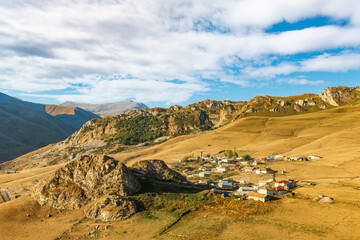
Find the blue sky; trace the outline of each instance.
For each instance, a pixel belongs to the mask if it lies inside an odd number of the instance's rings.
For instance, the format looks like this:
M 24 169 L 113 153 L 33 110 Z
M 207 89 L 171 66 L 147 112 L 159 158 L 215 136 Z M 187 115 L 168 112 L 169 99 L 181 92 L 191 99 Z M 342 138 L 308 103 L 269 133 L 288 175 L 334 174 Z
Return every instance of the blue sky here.
M 183 105 L 206 99 L 225 100 L 247 100 L 258 95 L 286 96 L 307 93 L 320 93 L 325 87 L 342 85 L 349 86 L 359 85 L 360 69 L 360 1 L 356 0 L 226 0 L 183 0 L 179 1 L 157 0 L 64 0 L 56 1 L 16 0 L 0 2 L 0 91 L 30 101 L 46 103 L 60 103 L 66 101 L 97 103 L 114 102 L 128 100 L 141 101 L 152 107 L 156 106 Z

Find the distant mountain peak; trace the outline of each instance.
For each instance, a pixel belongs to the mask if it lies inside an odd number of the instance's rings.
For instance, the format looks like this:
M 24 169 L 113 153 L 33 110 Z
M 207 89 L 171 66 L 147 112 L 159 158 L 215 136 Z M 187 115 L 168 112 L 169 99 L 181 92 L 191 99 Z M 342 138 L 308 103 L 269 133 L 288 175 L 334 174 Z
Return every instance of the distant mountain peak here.
M 111 103 L 96 104 L 80 103 L 69 101 L 67 101 L 61 104 L 61 106 L 72 107 L 78 107 L 86 110 L 96 114 L 102 117 L 105 117 L 117 115 L 130 111 L 138 109 L 144 109 L 149 107 L 144 104 L 130 100 L 126 101 Z

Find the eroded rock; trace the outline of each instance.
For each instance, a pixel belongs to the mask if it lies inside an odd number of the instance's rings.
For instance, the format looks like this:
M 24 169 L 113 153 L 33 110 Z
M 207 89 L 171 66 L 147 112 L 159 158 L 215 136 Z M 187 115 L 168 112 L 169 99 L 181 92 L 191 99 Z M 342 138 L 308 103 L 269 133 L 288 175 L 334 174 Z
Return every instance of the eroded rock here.
M 160 180 L 172 180 L 178 182 L 187 182 L 186 178 L 179 173 L 175 171 L 170 169 L 163 161 L 159 160 L 144 160 L 138 162 L 133 165 L 134 172 L 135 172 L 144 176 L 147 178 L 155 179 Z
M 106 222 L 123 220 L 128 218 L 137 212 L 138 207 L 136 203 L 133 201 L 116 196 L 107 196 L 99 200 L 89 206 L 87 206 L 84 212 L 88 218 L 89 218 Z
M 90 155 L 92 156 L 84 156 L 74 161 L 55 171 L 49 178 L 44 180 L 35 190 L 34 197 L 41 205 L 47 205 L 59 209 L 76 209 L 81 207 L 89 202 L 99 198 L 104 195 L 113 193 L 122 196 L 130 195 L 139 191 L 141 187 L 140 183 L 132 172 L 123 164 L 113 158 L 104 155 L 102 156 Z
M 320 95 L 321 99 L 325 102 L 334 106 L 340 106 L 349 102 L 356 97 L 356 95 L 360 93 L 360 87 L 348 87 L 340 86 L 338 87 L 329 87 L 323 90 L 323 91 Z

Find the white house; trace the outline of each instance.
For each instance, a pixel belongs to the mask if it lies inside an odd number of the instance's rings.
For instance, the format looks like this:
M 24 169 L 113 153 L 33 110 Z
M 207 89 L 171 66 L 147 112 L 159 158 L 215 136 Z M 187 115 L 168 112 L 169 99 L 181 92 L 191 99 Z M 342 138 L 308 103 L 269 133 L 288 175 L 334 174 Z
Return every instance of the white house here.
M 224 180 L 219 180 L 219 183 L 217 185 L 218 188 L 227 189 L 233 189 L 232 180 L 233 179 L 222 179 Z
M 227 172 L 230 170 L 226 167 L 224 167 L 220 166 L 216 168 L 217 171 L 223 173 Z
M 211 173 L 204 171 L 206 172 L 203 172 L 199 173 L 199 177 L 210 177 L 211 175 Z
M 317 156 L 309 156 L 308 158 L 312 160 L 315 160 L 320 159 L 323 157 Z
M 275 154 L 274 159 L 282 159 L 286 157 L 282 155 L 281 155 L 276 155 Z
M 276 191 L 273 189 L 269 187 L 263 187 L 259 188 L 257 192 L 262 194 L 266 194 L 271 195 L 276 194 Z
M 245 195 L 250 192 L 254 192 L 256 190 L 252 187 L 241 187 L 236 191 L 233 193 L 236 195 Z
M 265 202 L 269 200 L 270 200 L 271 197 L 266 194 L 263 194 L 255 192 L 250 192 L 246 194 L 246 195 L 248 199 L 252 199 L 256 201 L 260 201 Z
M 281 180 L 283 181 L 279 181 L 275 182 L 274 187 L 283 187 L 288 184 L 290 184 L 290 182 L 285 180 Z
M 172 162 L 182 162 L 182 160 L 180 159 L 171 159 Z

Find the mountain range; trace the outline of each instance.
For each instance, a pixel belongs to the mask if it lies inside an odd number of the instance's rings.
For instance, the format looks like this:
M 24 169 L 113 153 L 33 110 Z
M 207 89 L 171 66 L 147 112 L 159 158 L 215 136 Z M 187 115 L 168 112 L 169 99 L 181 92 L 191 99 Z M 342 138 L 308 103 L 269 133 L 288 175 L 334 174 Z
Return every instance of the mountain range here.
M 67 107 L 55 105 L 32 103 L 0 93 L 0 163 L 17 157 L 21 155 L 52 143 L 61 141 L 77 130 L 87 121 L 94 118 L 101 118 L 97 115 L 76 107 Z
M 148 108 L 145 104 L 131 101 L 126 101 L 114 103 L 94 104 L 80 103 L 68 101 L 65 102 L 61 104 L 61 106 L 70 107 L 78 107 L 86 110 L 96 114 L 102 117 L 105 117 L 117 115 L 123 113 L 137 109 L 143 109 Z
M 291 116 L 330 110 L 339 106 L 357 104 L 360 99 L 360 87 L 343 87 L 326 88 L 320 95 L 314 94 L 305 94 L 286 97 L 258 96 L 243 102 L 206 100 L 183 107 L 176 105 L 166 108 L 139 109 L 118 115 L 101 119 L 94 119 L 83 125 L 81 129 L 73 134 L 64 141 L 57 144 L 46 150 L 40 150 L 31 155 L 27 155 L 1 166 L 0 168 L 15 168 L 19 169 L 42 165 L 55 164 L 68 161 L 84 154 L 96 153 L 115 154 L 123 152 L 131 152 L 138 148 L 149 146 L 163 142 L 180 135 L 196 134 L 217 129 L 236 121 L 250 117 L 262 117 L 271 118 Z

